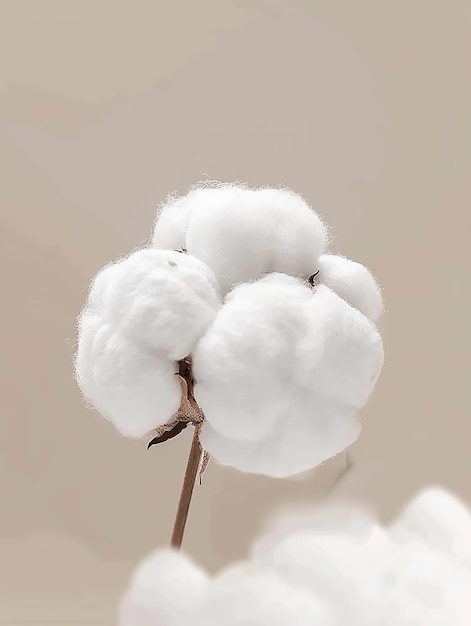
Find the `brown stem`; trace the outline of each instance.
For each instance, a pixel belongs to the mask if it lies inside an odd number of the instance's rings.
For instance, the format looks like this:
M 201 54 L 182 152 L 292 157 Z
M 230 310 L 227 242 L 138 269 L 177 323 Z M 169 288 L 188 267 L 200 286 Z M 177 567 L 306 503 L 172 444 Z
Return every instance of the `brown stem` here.
M 190 505 L 193 491 L 201 459 L 201 448 L 199 443 L 198 430 L 195 426 L 187 465 L 184 478 L 178 506 L 175 519 L 171 542 L 171 546 L 177 549 L 180 549 L 182 542 Z

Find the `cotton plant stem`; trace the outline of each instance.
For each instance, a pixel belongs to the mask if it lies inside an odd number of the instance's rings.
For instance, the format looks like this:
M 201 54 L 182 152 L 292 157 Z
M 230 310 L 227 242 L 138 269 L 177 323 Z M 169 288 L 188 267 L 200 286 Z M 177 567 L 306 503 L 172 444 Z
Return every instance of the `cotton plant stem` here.
M 202 453 L 198 435 L 198 429 L 195 427 L 181 492 L 175 519 L 171 541 L 171 546 L 177 549 L 181 548 L 184 533 L 190 505 L 198 470 L 200 466 Z

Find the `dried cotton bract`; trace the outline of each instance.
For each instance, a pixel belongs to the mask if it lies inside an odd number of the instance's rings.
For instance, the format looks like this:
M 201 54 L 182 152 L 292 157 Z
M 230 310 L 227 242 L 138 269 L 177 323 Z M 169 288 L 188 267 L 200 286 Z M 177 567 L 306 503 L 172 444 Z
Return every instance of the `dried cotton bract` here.
M 177 409 L 180 389 L 174 376 L 177 360 L 189 355 L 193 357 L 194 395 L 206 417 L 201 434 L 202 444 L 218 462 L 243 470 L 282 478 L 308 470 L 337 454 L 356 440 L 360 431 L 359 412 L 369 398 L 383 365 L 382 339 L 375 324 L 382 312 L 382 293 L 370 272 L 358 263 L 326 253 L 327 230 L 322 220 L 299 195 L 284 189 L 250 189 L 233 184 L 194 188 L 184 197 L 172 199 L 158 212 L 151 248 L 137 252 L 98 275 L 79 323 L 78 380 L 87 398 L 126 435 L 139 436 L 168 421 Z
M 168 551 L 157 552 L 139 567 L 121 603 L 119 626 L 133 626 L 146 623 L 150 626 L 243 626 L 438 626 L 468 626 L 471 622 L 471 516 L 470 511 L 450 494 L 436 488 L 420 493 L 392 526 L 384 528 L 366 514 L 357 515 L 358 511 L 330 511 L 331 526 L 325 524 L 313 514 L 282 532 L 275 528 L 254 543 L 249 560 L 229 567 L 211 580 L 182 554 L 175 555 L 167 571 Z M 180 591 L 175 593 L 173 581 L 178 579 L 181 570 Z M 349 514 L 355 523 L 349 523 Z

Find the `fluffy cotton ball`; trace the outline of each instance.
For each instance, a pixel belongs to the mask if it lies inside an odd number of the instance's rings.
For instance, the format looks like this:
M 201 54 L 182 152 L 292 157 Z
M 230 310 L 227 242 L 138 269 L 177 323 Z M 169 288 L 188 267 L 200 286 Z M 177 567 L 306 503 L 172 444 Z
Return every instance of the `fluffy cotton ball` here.
M 374 323 L 382 309 L 381 293 L 369 271 L 359 264 L 323 253 L 328 235 L 321 219 L 298 194 L 282 189 L 251 189 L 237 184 L 195 188 L 183 197 L 173 199 L 161 208 L 155 226 L 152 246 L 106 268 L 94 279 L 86 308 L 79 319 L 79 345 L 76 360 L 78 381 L 86 397 L 125 434 L 138 437 L 172 418 L 179 405 L 180 389 L 174 376 L 177 360 L 193 354 L 196 398 L 207 418 L 201 441 L 219 462 L 244 470 L 281 477 L 303 472 L 334 456 L 356 440 L 360 431 L 358 412 L 370 397 L 383 363 L 382 339 Z M 319 269 L 316 287 L 310 285 L 307 279 Z M 188 254 L 175 251 L 183 247 Z
M 281 274 L 275 274 L 236 288 L 227 296 L 225 304 L 194 351 L 194 370 L 197 383 L 195 395 L 207 418 L 202 433 L 202 443 L 219 462 L 239 469 L 279 477 L 292 475 L 312 468 L 340 452 L 357 439 L 360 429 L 357 413 L 372 391 L 383 362 L 383 352 L 381 338 L 376 328 L 368 319 L 322 284 L 314 289 L 294 278 Z
M 362 312 L 367 317 L 375 323 L 383 313 L 383 302 L 380 287 L 371 273 L 365 266 L 340 256 L 325 254 L 319 258 L 319 272 L 318 279 L 333 290 L 342 298 Z
M 198 382 L 195 394 L 203 409 L 209 423 L 227 437 L 256 440 L 268 435 L 279 420 L 286 412 L 293 397 L 293 388 L 297 367 L 295 347 L 306 333 L 306 322 L 303 307 L 306 300 L 312 296 L 310 290 L 293 278 L 281 274 L 269 276 L 253 283 L 241 285 L 232 291 L 212 325 L 201 339 L 194 352 L 194 373 Z
M 209 578 L 205 572 L 182 554 L 170 549 L 163 549 L 153 553 L 142 562 L 134 574 L 128 587 L 120 603 L 118 611 L 118 626 L 184 626 L 191 623 L 192 617 L 201 602 L 209 584 Z
M 326 228 L 319 216 L 309 207 L 302 197 L 289 190 L 281 189 L 251 189 L 236 185 L 218 185 L 220 186 L 194 188 L 187 196 L 175 199 L 162 207 L 156 221 L 152 245 L 157 248 L 186 248 L 191 255 L 201 260 L 215 273 L 224 295 L 236 284 L 257 278 L 266 272 L 281 272 L 306 278 L 317 270 L 319 256 L 323 253 L 326 241 Z
M 91 404 L 105 417 L 110 420 L 123 435 L 130 437 L 142 437 L 158 425 L 166 423 L 179 408 L 181 397 L 181 388 L 175 375 L 176 367 L 175 362 L 158 357 L 129 341 L 108 322 L 101 317 L 83 314 L 80 320 L 80 330 L 76 362 L 77 380 L 82 391 Z
M 175 626 L 294 626 L 429 626 L 468 626 L 471 622 L 471 565 L 460 558 L 460 545 L 466 550 L 467 535 L 462 532 L 471 520 L 471 514 L 452 495 L 430 489 L 417 498 L 390 528 L 382 527 L 366 512 L 350 510 L 345 523 L 345 510 L 341 508 L 308 513 L 304 521 L 299 518 L 294 526 L 272 529 L 256 542 L 248 560 L 229 567 L 210 580 L 200 573 L 199 584 L 194 581 L 195 574 L 183 557 L 168 563 L 167 552 L 154 554 L 130 585 L 125 597 L 128 608 L 127 621 L 121 620 L 119 626 L 150 625 Z M 457 536 L 454 550 L 443 538 Z M 399 528 L 407 529 L 408 540 L 397 532 Z M 444 502 L 446 513 L 439 510 Z M 178 593 L 187 588 L 189 593 Z
M 136 341 L 144 348 L 150 348 L 160 352 L 170 359 L 177 360 L 183 358 L 189 354 L 198 340 L 213 320 L 221 303 L 219 288 L 214 276 L 207 266 L 194 257 L 171 250 L 159 250 L 148 249 L 135 252 L 122 262 L 118 278 L 108 288 L 107 312 L 121 332 L 132 341 Z
M 217 283 L 211 271 L 200 261 L 175 251 L 139 250 L 120 262 L 106 267 L 97 275 L 92 284 L 87 305 L 79 318 L 78 348 L 75 362 L 78 382 L 86 398 L 126 436 L 141 437 L 157 426 L 169 421 L 178 409 L 181 398 L 180 384 L 175 376 L 177 359 L 185 357 L 214 318 L 220 305 L 220 295 Z

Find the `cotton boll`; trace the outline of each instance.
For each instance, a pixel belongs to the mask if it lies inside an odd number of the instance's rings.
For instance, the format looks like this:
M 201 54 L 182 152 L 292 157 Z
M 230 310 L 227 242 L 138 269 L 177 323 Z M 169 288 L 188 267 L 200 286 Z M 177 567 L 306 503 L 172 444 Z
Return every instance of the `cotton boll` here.
M 326 238 L 326 228 L 322 221 L 300 196 L 289 190 L 273 189 L 251 189 L 236 185 L 220 185 L 215 187 L 193 189 L 187 196 L 172 202 L 161 210 L 156 222 L 153 240 L 154 248 L 167 248 L 169 243 L 183 245 L 189 253 L 206 263 L 214 271 L 224 295 L 237 284 L 257 278 L 267 272 L 281 272 L 306 278 L 317 269 L 317 261 L 325 246 Z
M 159 425 L 166 423 L 179 408 L 181 397 L 181 389 L 175 373 L 177 367 L 173 361 L 162 359 L 132 343 L 118 332 L 113 325 L 95 316 L 83 314 L 79 322 L 80 332 L 75 364 L 78 382 L 84 394 L 102 415 L 111 421 L 122 434 L 129 437 L 141 437 Z
M 305 315 L 308 322 L 307 331 L 297 350 L 298 358 L 297 368 L 299 384 L 346 405 L 360 409 L 365 405 L 374 388 L 383 365 L 384 355 L 381 335 L 375 325 L 359 311 L 351 306 L 325 285 L 319 285 L 306 307 Z M 322 358 L 316 356 L 322 350 Z
M 340 256 L 325 254 L 319 258 L 319 281 L 331 288 L 340 296 L 374 322 L 378 320 L 383 312 L 383 301 L 380 287 L 371 273 L 365 266 Z
M 312 626 L 316 624 L 324 626 L 335 626 L 328 609 L 322 602 L 312 594 L 297 589 L 285 583 L 270 572 L 259 572 L 247 566 L 234 567 L 220 575 L 210 586 L 204 605 L 196 613 L 192 622 L 195 626 L 263 626 Z
M 189 626 L 192 622 L 192 617 L 203 598 L 209 584 L 209 579 L 206 573 L 181 553 L 168 549 L 162 549 L 153 553 L 142 562 L 134 574 L 120 604 L 118 612 L 118 626 Z
M 146 249 L 135 252 L 122 262 L 118 276 L 108 289 L 107 308 L 118 329 L 132 341 L 136 341 L 144 348 L 152 348 L 175 360 L 183 358 L 191 352 L 196 342 L 213 320 L 220 305 L 221 298 L 216 280 L 209 268 L 197 259 L 175 251 Z
M 402 544 L 412 541 L 423 541 L 433 548 L 439 550 L 453 559 L 471 569 L 471 512 L 458 498 L 441 488 L 429 488 L 417 495 L 402 513 L 391 529 L 391 537 Z

